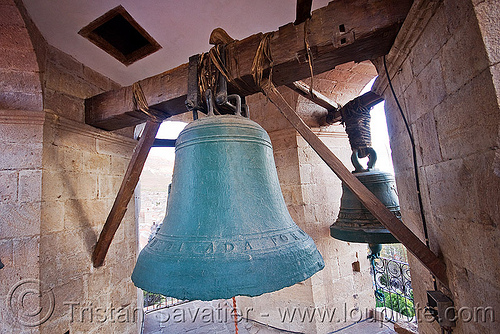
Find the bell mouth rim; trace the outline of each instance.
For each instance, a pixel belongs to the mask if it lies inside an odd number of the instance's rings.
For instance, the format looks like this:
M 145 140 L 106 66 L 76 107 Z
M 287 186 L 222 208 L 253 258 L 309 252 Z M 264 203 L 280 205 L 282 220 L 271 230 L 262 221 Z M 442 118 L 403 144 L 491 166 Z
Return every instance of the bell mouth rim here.
M 233 283 L 226 287 L 208 284 L 209 288 L 199 293 L 192 287 L 182 289 L 177 287 L 171 288 L 177 280 L 179 276 L 175 276 L 171 279 L 166 275 L 163 280 L 153 283 L 149 280 L 144 278 L 136 266 L 131 276 L 133 284 L 140 289 L 154 293 L 158 293 L 179 299 L 190 300 L 201 300 L 206 301 L 218 299 L 227 299 L 236 296 L 245 296 L 254 297 L 280 290 L 304 281 L 325 268 L 325 264 L 323 258 L 313 243 L 314 246 L 309 256 L 315 257 L 315 260 L 310 262 L 308 266 L 295 271 L 289 271 L 285 280 L 283 276 L 275 276 L 267 275 L 265 285 L 259 284 L 248 286 Z M 238 272 L 237 267 L 233 268 L 229 262 L 227 268 L 227 272 Z M 183 279 L 184 282 L 196 280 L 192 276 L 186 275 Z M 207 280 L 212 281 L 214 277 L 203 277 L 204 282 Z M 226 275 L 219 277 L 215 272 L 215 277 L 222 278 L 226 277 Z M 262 272 L 263 277 L 267 274 Z M 170 284 L 164 282 L 169 280 Z M 148 273 L 154 276 L 156 274 Z M 259 275 L 259 279 L 263 278 Z
M 335 224 L 330 227 L 330 235 L 335 239 L 347 242 L 360 243 L 368 243 L 387 244 L 400 243 L 388 230 L 384 228 L 368 230 L 354 230 L 336 227 Z

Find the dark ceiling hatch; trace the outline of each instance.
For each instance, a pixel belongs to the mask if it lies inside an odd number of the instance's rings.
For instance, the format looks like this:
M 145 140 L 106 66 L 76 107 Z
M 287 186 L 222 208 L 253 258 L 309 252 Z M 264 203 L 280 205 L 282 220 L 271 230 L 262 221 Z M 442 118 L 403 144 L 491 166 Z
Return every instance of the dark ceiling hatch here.
M 159 50 L 161 47 L 132 17 L 125 9 L 124 7 L 120 5 L 106 13 L 89 24 L 77 33 L 80 34 L 127 66 Z

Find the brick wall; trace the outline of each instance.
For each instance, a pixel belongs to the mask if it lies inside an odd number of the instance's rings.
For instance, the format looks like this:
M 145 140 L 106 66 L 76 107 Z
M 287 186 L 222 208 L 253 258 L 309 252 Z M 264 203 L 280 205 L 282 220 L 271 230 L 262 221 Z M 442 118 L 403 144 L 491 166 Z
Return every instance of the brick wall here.
M 396 94 L 408 118 L 415 137 L 423 198 L 431 249 L 443 258 L 447 266 L 449 289 L 438 286 L 453 299 L 457 308 L 465 308 L 453 333 L 498 333 L 497 326 L 490 321 L 467 321 L 469 310 L 479 307 L 493 307 L 495 312 L 500 311 L 499 228 L 500 181 L 497 166 L 500 115 L 498 101 L 498 87 L 495 74 L 498 69 L 498 2 L 492 1 L 445 0 L 441 1 L 416 1 L 387 59 Z M 404 222 L 423 238 L 423 227 L 420 217 L 408 136 L 393 97 L 388 89 L 385 76 L 376 83 L 377 91 L 384 94 L 397 183 Z M 433 289 L 430 275 L 414 257 L 410 257 L 412 279 L 416 300 L 422 308 L 426 303 L 425 291 Z M 422 322 L 419 327 L 420 333 L 439 333 L 440 329 L 435 323 Z M 384 73 L 383 63 L 379 59 L 376 63 L 380 74 Z

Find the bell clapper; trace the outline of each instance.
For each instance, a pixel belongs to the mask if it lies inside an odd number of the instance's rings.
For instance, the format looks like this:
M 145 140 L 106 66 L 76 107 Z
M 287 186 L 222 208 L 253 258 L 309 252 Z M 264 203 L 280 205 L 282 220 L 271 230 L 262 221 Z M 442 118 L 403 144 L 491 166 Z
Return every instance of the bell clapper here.
M 381 244 L 377 244 L 369 243 L 368 246 L 371 252 L 368 256 L 369 259 L 376 258 L 380 257 L 381 249 L 382 251 L 382 246 Z

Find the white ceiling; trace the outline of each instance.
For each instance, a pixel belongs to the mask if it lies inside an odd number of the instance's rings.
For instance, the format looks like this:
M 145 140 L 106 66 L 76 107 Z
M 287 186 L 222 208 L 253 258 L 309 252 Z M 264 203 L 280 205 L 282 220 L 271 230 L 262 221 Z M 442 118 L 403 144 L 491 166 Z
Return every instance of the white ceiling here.
M 208 40 L 212 29 L 219 27 L 225 29 L 234 39 L 241 39 L 256 33 L 276 30 L 281 26 L 295 20 L 295 12 L 296 0 L 120 0 L 23 0 L 30 15 L 48 43 L 70 55 L 89 67 L 107 76 L 122 85 L 129 85 L 136 81 L 162 72 L 188 62 L 189 56 L 209 50 Z M 109 10 L 121 4 L 132 16 L 163 48 L 127 67 L 78 34 L 80 29 Z M 313 10 L 327 5 L 328 0 L 313 0 Z

